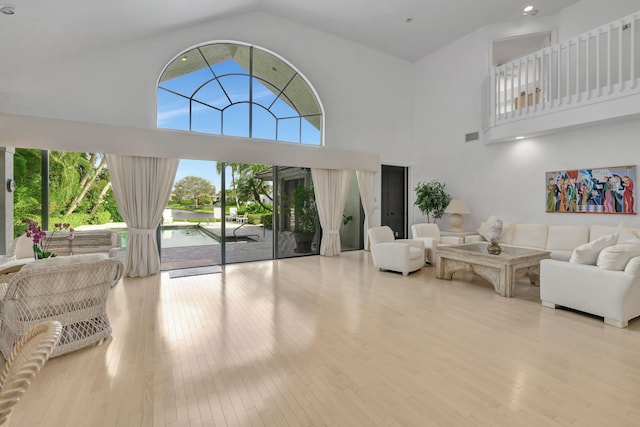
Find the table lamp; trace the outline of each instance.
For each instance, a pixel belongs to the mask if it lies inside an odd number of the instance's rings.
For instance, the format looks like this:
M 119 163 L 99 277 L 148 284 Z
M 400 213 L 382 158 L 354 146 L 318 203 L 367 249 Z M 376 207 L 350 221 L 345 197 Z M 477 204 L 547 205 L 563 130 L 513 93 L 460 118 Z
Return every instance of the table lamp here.
M 469 214 L 471 213 L 469 209 L 464 200 L 460 199 L 452 199 L 447 207 L 444 212 L 450 214 L 449 221 L 451 228 L 447 231 L 456 232 L 462 232 L 464 231 L 462 227 L 464 221 L 463 214 Z

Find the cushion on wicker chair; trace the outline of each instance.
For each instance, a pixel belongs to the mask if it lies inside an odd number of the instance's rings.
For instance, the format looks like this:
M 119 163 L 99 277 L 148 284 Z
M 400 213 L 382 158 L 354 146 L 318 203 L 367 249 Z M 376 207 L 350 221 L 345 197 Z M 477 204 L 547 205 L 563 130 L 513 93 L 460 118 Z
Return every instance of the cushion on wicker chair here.
M 47 270 L 55 266 L 59 266 L 80 265 L 94 263 L 101 260 L 107 259 L 108 255 L 105 253 L 97 253 L 95 254 L 84 254 L 62 257 L 56 257 L 39 260 L 28 264 L 22 267 L 21 271 L 27 272 L 32 271 Z

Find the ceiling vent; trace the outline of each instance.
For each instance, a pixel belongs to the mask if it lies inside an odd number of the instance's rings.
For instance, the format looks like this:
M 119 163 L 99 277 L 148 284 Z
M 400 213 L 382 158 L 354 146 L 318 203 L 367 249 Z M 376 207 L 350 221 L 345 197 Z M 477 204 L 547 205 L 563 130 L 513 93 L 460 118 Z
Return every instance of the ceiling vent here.
M 468 143 L 473 142 L 479 140 L 479 132 L 474 132 L 470 133 L 467 133 L 465 136 L 465 142 Z

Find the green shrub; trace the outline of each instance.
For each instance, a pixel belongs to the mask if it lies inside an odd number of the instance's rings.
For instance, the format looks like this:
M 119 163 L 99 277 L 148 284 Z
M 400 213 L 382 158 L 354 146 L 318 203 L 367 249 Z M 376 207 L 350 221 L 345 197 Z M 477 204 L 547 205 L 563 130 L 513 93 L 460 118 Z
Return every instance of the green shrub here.
M 248 213 L 247 216 L 248 222 L 253 225 L 258 225 L 262 223 L 262 221 L 263 215 L 261 214 Z
M 247 213 L 261 214 L 270 213 L 273 211 L 272 205 L 266 204 L 266 208 L 260 204 L 256 202 L 253 202 L 248 205 L 247 205 L 245 209 Z
M 97 225 L 111 222 L 112 218 L 110 213 L 106 211 L 102 211 L 95 214 L 77 213 L 67 216 L 51 216 L 49 219 L 49 229 L 52 229 L 54 224 L 59 223 L 69 223 L 71 227 L 75 228 L 84 225 Z

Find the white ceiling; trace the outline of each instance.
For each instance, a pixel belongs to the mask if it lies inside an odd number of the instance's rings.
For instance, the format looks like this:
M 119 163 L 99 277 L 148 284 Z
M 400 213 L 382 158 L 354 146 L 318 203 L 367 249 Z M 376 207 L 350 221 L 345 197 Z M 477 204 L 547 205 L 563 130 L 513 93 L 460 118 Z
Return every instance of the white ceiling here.
M 13 4 L 17 12 L 12 16 L 0 15 L 0 70 L 48 58 L 72 55 L 77 52 L 108 46 L 226 16 L 257 10 L 269 12 L 363 44 L 411 61 L 422 58 L 443 46 L 485 25 L 529 19 L 557 14 L 559 10 L 580 0 L 530 0 L 540 12 L 534 18 L 521 18 L 522 7 L 528 0 L 254 0 L 112 0 L 108 1 L 78 0 L 53 1 L 49 0 L 0 0 L 0 5 Z

